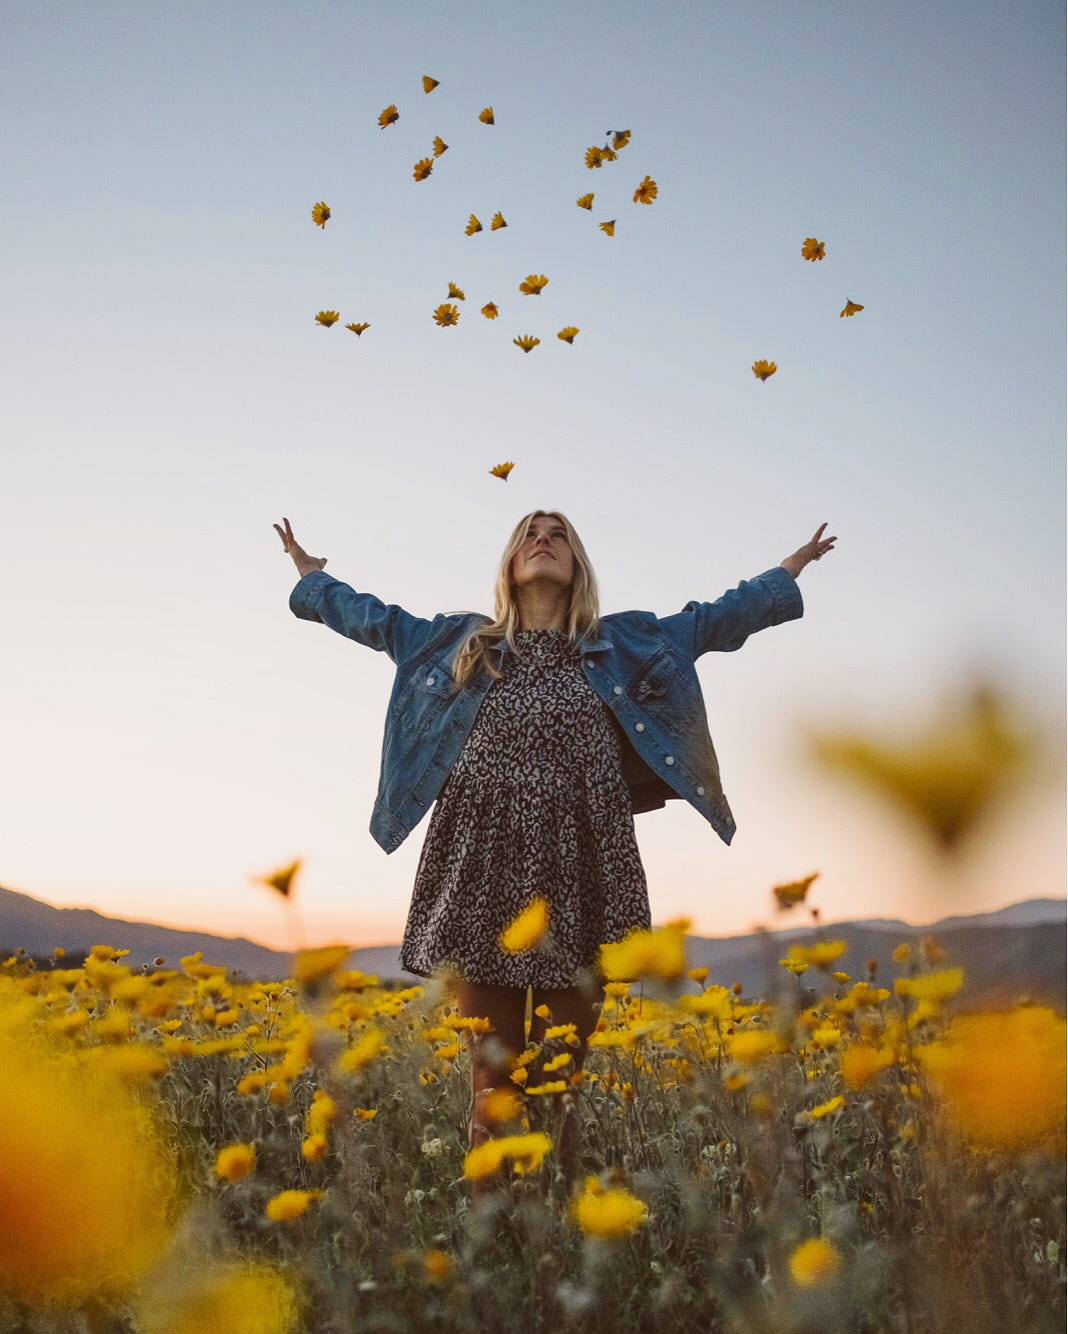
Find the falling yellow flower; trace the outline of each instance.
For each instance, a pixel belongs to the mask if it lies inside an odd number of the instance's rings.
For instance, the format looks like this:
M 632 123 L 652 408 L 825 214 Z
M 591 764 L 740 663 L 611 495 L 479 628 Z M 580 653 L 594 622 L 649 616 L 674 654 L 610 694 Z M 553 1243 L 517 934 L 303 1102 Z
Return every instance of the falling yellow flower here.
M 820 873 L 816 872 L 800 880 L 779 885 L 773 887 L 773 892 L 780 910 L 785 910 L 803 902 L 811 885 Z
M 603 148 L 596 146 L 590 146 L 585 153 L 585 164 L 588 169 L 599 169 L 607 158 Z
M 636 189 L 633 195 L 633 202 L 647 205 L 651 204 L 658 194 L 658 184 L 647 174 Z
M 288 897 L 292 892 L 294 879 L 302 864 L 302 859 L 296 859 L 291 864 L 265 876 L 259 877 L 253 877 L 255 883 L 264 885 L 274 889 L 284 897 Z M 340 316 L 335 312 L 320 312 L 316 320 L 329 326 Z M 332 314 L 335 318 L 323 320 L 322 316 Z
M 601 222 L 598 227 L 608 236 L 614 236 L 615 220 L 611 220 L 609 221 Z
M 574 326 L 566 326 L 557 332 L 557 338 L 570 344 L 572 344 L 575 337 L 579 332 L 578 328 Z
M 439 81 L 430 76 L 424 75 L 422 78 L 422 84 L 424 92 L 428 94 L 439 85 Z
M 254 1145 L 247 1143 L 234 1143 L 222 1147 L 216 1155 L 215 1172 L 219 1178 L 231 1183 L 236 1183 L 246 1178 L 256 1167 L 256 1151 Z
M 413 178 L 417 182 L 427 179 L 432 172 L 433 168 L 433 158 L 423 158 L 416 162 L 413 168 Z
M 399 119 L 399 114 L 396 105 L 392 104 L 383 109 L 378 118 L 378 124 L 380 128 L 385 128 Z
M 603 1188 L 596 1178 L 589 1178 L 584 1189 L 571 1201 L 570 1217 L 586 1235 L 605 1240 L 618 1240 L 629 1236 L 646 1221 L 648 1211 L 642 1201 L 622 1187 Z
M 478 117 L 479 121 L 485 124 L 494 125 L 494 114 L 492 106 L 487 106 L 480 111 Z
M 499 941 L 500 948 L 507 953 L 519 953 L 534 949 L 542 940 L 548 928 L 549 922 L 549 906 L 545 896 L 534 896 L 531 901 L 500 934 Z
M 510 473 L 514 467 L 514 462 L 501 462 L 489 470 L 490 474 L 496 477 L 506 481 Z
M 349 323 L 344 327 L 353 332 L 358 336 L 362 335 L 363 332 L 370 327 L 370 323 L 365 322 L 361 323 Z
M 588 210 L 592 210 L 592 203 L 595 196 L 593 192 L 579 196 L 576 200 L 576 204 L 581 208 Z
M 1066 1059 L 1066 1020 L 1047 1007 L 1024 1005 L 1009 1011 L 954 1016 L 943 1040 L 917 1049 L 917 1054 L 937 1092 L 939 1106 L 953 1128 L 980 1149 L 1008 1152 L 1036 1149 L 1063 1155 L 1064 1148 Z
M 465 235 L 470 236 L 483 230 L 482 225 L 476 215 L 471 214 L 465 228 Z
M 944 853 L 954 853 L 968 834 L 1025 773 L 1033 753 L 1034 744 L 1003 699 L 988 690 L 978 689 L 968 698 L 952 706 L 925 733 L 910 741 L 882 742 L 851 734 L 818 736 L 813 743 L 815 755 L 826 767 L 861 781 L 908 813 Z
M 825 256 L 825 243 L 819 241 L 814 237 L 809 237 L 804 240 L 801 249 L 802 258 L 809 261 L 822 261 Z
M 506 1159 L 511 1159 L 521 1173 L 535 1172 L 552 1147 L 552 1139 L 542 1131 L 530 1134 L 514 1136 L 502 1136 L 491 1138 L 469 1150 L 465 1157 L 463 1169 L 464 1178 L 471 1180 L 478 1179 L 491 1175 L 498 1170 Z
M 314 224 L 324 229 L 327 221 L 331 215 L 331 211 L 328 205 L 324 201 L 319 201 L 312 206 L 311 215 Z
M 320 1190 L 305 1190 L 290 1189 L 281 1192 L 269 1199 L 265 1207 L 265 1215 L 274 1222 L 290 1221 L 300 1217 L 307 1211 L 311 1203 L 321 1198 L 324 1192 Z
M 433 313 L 433 320 L 441 327 L 454 326 L 459 322 L 460 313 L 456 306 L 446 303 L 441 303 Z
M 841 1255 L 831 1243 L 821 1238 L 813 1238 L 799 1245 L 791 1256 L 789 1264 L 791 1276 L 798 1285 L 808 1287 L 822 1285 L 834 1279 L 841 1265 Z
M 611 137 L 613 149 L 619 150 L 627 146 L 631 137 L 631 130 L 624 130 L 622 131 L 610 131 L 606 133 Z
M 840 312 L 840 317 L 852 317 L 858 312 L 864 310 L 864 305 L 853 302 L 847 297 L 845 306 Z
M 519 285 L 519 291 L 524 294 L 539 295 L 542 290 L 548 283 L 549 279 L 544 275 L 528 274 L 525 279 Z
M 540 339 L 528 334 L 524 334 L 513 339 L 513 343 L 523 351 L 527 353 L 540 343 Z
M 491 230 L 496 231 L 508 226 L 501 212 L 497 210 L 491 220 Z
M 340 317 L 340 312 L 333 310 L 320 310 L 315 317 L 315 321 L 325 327 L 329 327 L 336 323 Z
M 754 375 L 762 381 L 766 381 L 772 375 L 776 373 L 777 365 L 774 361 L 758 360 L 753 364 L 752 369 Z
M 432 142 L 433 156 L 438 158 L 447 151 L 449 146 L 442 140 L 440 136 L 435 136 Z
M 351 952 L 351 946 L 341 944 L 300 951 L 294 956 L 292 975 L 294 980 L 305 983 L 314 981 L 337 972 Z
M 448 285 L 448 298 L 451 300 L 465 300 L 465 292 L 451 280 Z
M 497 318 L 499 313 L 496 304 L 492 302 L 487 302 L 481 309 L 480 313 L 486 318 L 492 320 Z

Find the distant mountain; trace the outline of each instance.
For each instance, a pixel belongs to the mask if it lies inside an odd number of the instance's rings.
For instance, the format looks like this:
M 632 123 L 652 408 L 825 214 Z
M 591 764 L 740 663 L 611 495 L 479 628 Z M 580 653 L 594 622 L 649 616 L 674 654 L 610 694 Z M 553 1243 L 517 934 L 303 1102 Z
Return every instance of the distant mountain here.
M 797 983 L 777 963 L 789 944 L 823 939 L 847 941 L 847 951 L 836 964 L 857 980 L 869 976 L 868 961 L 875 962 L 875 982 L 887 986 L 902 970 L 890 957 L 898 944 L 909 943 L 915 948 L 929 935 L 946 953 L 948 963 L 964 967 L 966 983 L 957 1000 L 966 1006 L 981 999 L 1005 1003 L 1028 998 L 1065 1010 L 1067 901 L 1036 898 L 994 912 L 946 918 L 925 927 L 887 919 L 800 927 L 725 938 L 687 937 L 688 966 L 709 968 L 709 981 L 729 986 L 737 982 L 747 996 L 771 995 L 785 986 L 804 990 L 808 974 Z M 277 979 L 287 976 L 291 956 L 250 941 L 111 918 L 87 909 L 55 908 L 24 894 L 0 888 L 0 959 L 21 948 L 40 959 L 49 956 L 57 945 L 75 957 L 99 943 L 130 950 L 129 963 L 140 967 L 162 956 L 171 967 L 182 957 L 200 950 L 207 961 L 225 965 L 248 978 Z M 398 945 L 354 949 L 348 966 L 407 984 L 424 980 L 400 967 Z

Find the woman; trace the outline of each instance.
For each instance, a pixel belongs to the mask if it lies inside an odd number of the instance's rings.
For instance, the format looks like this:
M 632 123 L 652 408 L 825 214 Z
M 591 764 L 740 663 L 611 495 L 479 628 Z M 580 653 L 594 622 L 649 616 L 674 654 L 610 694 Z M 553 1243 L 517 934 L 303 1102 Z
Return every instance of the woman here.
M 485 1094 L 508 1083 L 516 1056 L 524 1051 L 527 990 L 531 991 L 530 1043 L 539 1047 L 548 1025 L 574 1024 L 578 1039 L 569 1073 L 581 1070 L 600 992 L 595 964 L 599 947 L 651 922 L 646 883 L 634 835 L 633 814 L 685 798 L 729 844 L 735 826 L 722 789 L 694 663 L 704 651 L 735 651 L 751 633 L 803 614 L 796 580 L 806 565 L 834 547 L 822 524 L 811 540 L 776 566 L 710 603 L 693 602 L 666 619 L 638 610 L 599 617 L 595 575 L 576 531 L 559 511 L 536 511 L 519 521 L 504 550 L 495 589 L 495 618 L 468 613 L 420 619 L 323 574 L 324 558 L 310 557 L 297 543 L 288 519 L 274 526 L 301 577 L 290 598 L 291 611 L 389 655 L 398 666 L 387 718 L 372 834 L 387 852 L 395 850 L 435 802 L 418 869 L 401 955 L 402 966 L 424 977 L 449 964 L 455 971 L 459 1014 L 488 1018 L 492 1030 L 473 1039 L 470 1144 L 478 1143 L 498 1129 L 485 1113 Z M 502 947 L 501 932 L 537 896 L 548 900 L 549 929 L 536 948 L 512 954 Z M 561 1164 L 571 1176 L 578 1128 L 573 1107 L 565 1116 L 557 1147 Z M 542 1082 L 536 1061 L 526 1083 Z

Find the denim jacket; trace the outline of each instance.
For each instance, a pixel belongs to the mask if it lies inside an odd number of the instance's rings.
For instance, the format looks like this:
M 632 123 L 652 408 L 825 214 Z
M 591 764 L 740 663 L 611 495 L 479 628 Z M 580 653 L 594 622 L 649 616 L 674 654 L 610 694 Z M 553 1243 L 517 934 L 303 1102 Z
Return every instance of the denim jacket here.
M 691 601 L 679 613 L 661 618 L 647 611 L 626 611 L 601 617 L 597 637 L 579 643 L 584 674 L 609 711 L 622 738 L 623 769 L 635 813 L 662 807 L 668 799 L 683 798 L 696 808 L 728 845 L 736 827 L 722 788 L 694 660 L 708 651 L 735 651 L 756 631 L 802 616 L 803 602 L 795 579 L 779 565 L 741 584 L 711 603 Z M 290 608 L 298 618 L 319 622 L 365 646 L 388 653 L 397 668 L 386 720 L 378 791 L 370 825 L 372 835 L 388 854 L 397 848 L 426 814 L 455 764 L 493 679 L 485 670 L 458 689 L 451 672 L 452 657 L 473 628 L 489 618 L 469 613 L 419 618 L 316 570 L 303 576 L 290 596 Z M 492 651 L 500 655 L 511 650 L 504 642 Z

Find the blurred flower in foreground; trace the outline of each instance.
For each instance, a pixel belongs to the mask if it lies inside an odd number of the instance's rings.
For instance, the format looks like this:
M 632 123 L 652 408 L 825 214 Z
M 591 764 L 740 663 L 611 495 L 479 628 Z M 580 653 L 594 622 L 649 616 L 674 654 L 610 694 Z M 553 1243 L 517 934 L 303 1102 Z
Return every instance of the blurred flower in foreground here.
M 90 1298 L 113 1299 L 125 1294 L 146 1271 L 168 1239 L 175 1200 L 173 1162 L 146 1105 L 106 1071 L 38 1046 L 31 1033 L 12 1022 L 14 1010 L 0 1023 L 0 1289 L 24 1301 L 76 1306 Z M 8 1008 L 8 997 L 0 994 L 0 1004 Z
M 801 249 L 802 258 L 809 261 L 822 261 L 825 256 L 825 243 L 819 241 L 814 237 L 809 237 L 804 240 Z
M 847 943 L 843 941 L 819 941 L 809 946 L 794 944 L 789 946 L 786 960 L 779 962 L 790 971 L 799 974 L 808 968 L 813 967 L 825 970 L 847 951 Z
M 292 979 L 301 983 L 313 982 L 337 972 L 351 952 L 351 946 L 340 944 L 299 951 L 293 958 Z
M 835 1277 L 841 1265 L 841 1255 L 831 1243 L 821 1238 L 813 1238 L 801 1244 L 792 1254 L 789 1264 L 791 1276 L 797 1284 L 807 1287 L 824 1284 Z
M 941 1109 L 950 1125 L 979 1148 L 998 1151 L 1045 1149 L 1059 1155 L 1064 1153 L 1066 1060 L 1066 1020 L 1049 1008 L 1037 1006 L 1022 1006 L 1010 1011 L 955 1016 L 942 1040 L 917 1049 L 917 1054 L 937 1092 Z
M 777 365 L 775 362 L 766 360 L 758 360 L 753 364 L 752 369 L 754 375 L 762 381 L 765 381 L 777 371 Z
M 319 201 L 312 206 L 311 213 L 313 223 L 323 229 L 325 229 L 325 224 L 331 215 L 331 211 L 328 205 L 324 201 Z
M 290 1221 L 300 1217 L 307 1211 L 311 1203 L 321 1198 L 324 1192 L 320 1190 L 300 1190 L 293 1189 L 283 1191 L 268 1200 L 265 1209 L 266 1216 L 273 1221 L 280 1222 Z
M 469 1150 L 465 1157 L 463 1174 L 466 1179 L 479 1179 L 491 1175 L 499 1169 L 506 1158 L 512 1160 L 521 1175 L 536 1171 L 552 1147 L 552 1142 L 549 1136 L 540 1131 L 532 1134 L 491 1138 Z
M 845 306 L 840 312 L 840 317 L 852 317 L 858 312 L 864 309 L 863 304 L 854 303 L 847 297 Z
M 216 1176 L 231 1183 L 237 1183 L 244 1179 L 256 1168 L 256 1151 L 254 1145 L 247 1143 L 234 1143 L 222 1147 L 216 1156 L 215 1169 Z
M 501 949 L 506 953 L 521 953 L 535 948 L 543 939 L 549 924 L 549 908 L 547 900 L 542 896 L 536 896 L 516 917 L 500 935 L 499 942 Z
M 571 1201 L 571 1218 L 586 1235 L 608 1240 L 617 1240 L 627 1237 L 646 1221 L 648 1211 L 642 1201 L 622 1187 L 604 1188 L 595 1176 L 587 1177 L 584 1189 Z
M 629 981 L 642 977 L 653 977 L 668 982 L 676 981 L 684 977 L 686 969 L 684 939 L 685 925 L 681 923 L 648 931 L 638 929 L 629 933 L 620 942 L 601 944 L 598 963 L 607 981 Z
M 288 1334 L 296 1327 L 299 1311 L 295 1294 L 281 1273 L 263 1264 L 251 1263 L 194 1270 L 188 1283 L 173 1289 L 169 1283 L 146 1294 L 138 1312 L 137 1329 L 143 1334 L 204 1334 L 207 1330 L 228 1334 Z
M 926 734 L 907 744 L 884 743 L 853 733 L 817 736 L 812 744 L 816 758 L 829 769 L 859 780 L 908 812 L 944 852 L 953 853 L 986 813 L 1023 775 L 1033 758 L 1034 744 L 1011 715 L 1006 703 L 990 690 L 977 689 L 968 701 L 951 709 Z
M 803 902 L 811 885 L 818 876 L 820 872 L 815 872 L 800 880 L 779 885 L 773 887 L 773 891 L 779 910 L 786 910 Z
M 302 865 L 302 859 L 296 859 L 287 866 L 262 877 L 254 877 L 255 883 L 261 884 L 274 889 L 284 897 L 288 897 L 292 893 L 294 880 Z

